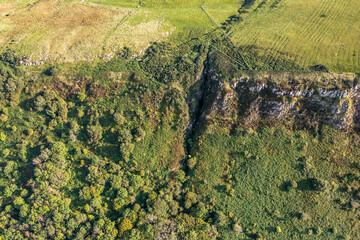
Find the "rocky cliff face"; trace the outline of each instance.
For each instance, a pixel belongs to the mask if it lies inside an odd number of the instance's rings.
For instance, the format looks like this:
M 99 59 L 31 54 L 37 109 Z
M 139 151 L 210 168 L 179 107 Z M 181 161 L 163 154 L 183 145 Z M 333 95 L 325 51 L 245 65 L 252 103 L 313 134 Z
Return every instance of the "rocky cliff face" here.
M 290 125 L 294 127 L 308 127 L 325 124 L 347 131 L 355 130 L 360 120 L 360 87 L 358 83 L 359 75 L 355 74 L 306 73 L 238 73 L 231 79 L 225 79 L 215 66 L 206 70 L 203 89 L 204 93 L 202 108 L 198 123 L 202 126 L 220 126 L 230 130 L 236 128 L 240 129 L 253 128 L 266 125 Z

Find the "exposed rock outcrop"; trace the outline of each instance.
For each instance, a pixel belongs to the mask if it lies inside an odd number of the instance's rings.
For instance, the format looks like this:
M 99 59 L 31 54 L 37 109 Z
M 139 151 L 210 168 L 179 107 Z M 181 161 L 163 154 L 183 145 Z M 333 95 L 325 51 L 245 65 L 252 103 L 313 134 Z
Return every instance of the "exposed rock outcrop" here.
M 238 128 L 255 128 L 266 125 L 276 125 L 283 124 L 298 127 L 328 124 L 339 129 L 350 131 L 357 127 L 360 120 L 360 88 L 358 84 L 359 74 L 309 73 L 240 73 L 232 79 L 223 78 L 216 68 L 212 67 L 206 73 L 204 100 L 199 125 L 208 127 L 214 125 L 229 129 Z

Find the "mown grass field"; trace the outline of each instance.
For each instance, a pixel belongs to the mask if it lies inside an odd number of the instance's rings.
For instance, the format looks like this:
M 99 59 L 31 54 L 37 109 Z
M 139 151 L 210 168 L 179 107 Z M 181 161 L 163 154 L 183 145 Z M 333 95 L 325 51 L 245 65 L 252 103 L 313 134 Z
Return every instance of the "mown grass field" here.
M 263 49 L 263 53 L 269 60 L 276 60 L 280 54 L 286 54 L 300 64 L 308 67 L 317 64 L 326 64 L 332 71 L 341 72 L 355 72 L 360 70 L 360 16 L 358 13 L 359 2 L 352 0 L 288 0 L 274 1 L 268 0 L 262 5 L 254 5 L 248 9 L 248 13 L 242 14 L 244 21 L 232 28 L 230 34 L 234 42 L 239 46 L 255 46 Z

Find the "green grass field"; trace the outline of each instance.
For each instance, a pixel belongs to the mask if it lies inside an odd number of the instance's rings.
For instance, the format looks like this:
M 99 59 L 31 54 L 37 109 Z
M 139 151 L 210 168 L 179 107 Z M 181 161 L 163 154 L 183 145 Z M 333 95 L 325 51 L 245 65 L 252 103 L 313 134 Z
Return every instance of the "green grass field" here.
M 360 16 L 357 12 L 358 2 L 353 0 L 302 0 L 261 0 L 248 4 L 242 5 L 243 1 L 233 0 L 220 1 L 216 0 L 172 0 L 168 1 L 92 0 L 81 1 L 67 0 L 59 2 L 51 0 L 41 1 L 33 7 L 25 6 L 36 1 L 17 0 L 17 1 L 1 0 L 0 7 L 0 43 L 3 49 L 9 48 L 35 61 L 42 59 L 47 55 L 52 59 L 68 62 L 95 58 L 100 55 L 112 56 L 113 52 L 127 46 L 138 52 L 142 51 L 153 41 L 168 41 L 177 45 L 207 33 L 217 28 L 240 8 L 247 12 L 241 14 L 243 21 L 232 24 L 228 33 L 236 46 L 242 47 L 243 53 L 248 48 L 255 47 L 260 50 L 258 58 L 270 65 L 279 59 L 284 57 L 293 61 L 300 66 L 307 68 L 317 64 L 326 64 L 333 72 L 358 72 L 360 68 Z M 60 19 L 71 19 L 71 24 L 61 24 Z M 49 22 L 48 18 L 57 20 Z
M 360 70 L 360 16 L 357 9 L 359 5 L 359 1 L 343 0 L 283 0 L 279 1 L 262 1 L 268 3 L 251 10 L 247 13 L 243 14 L 244 21 L 232 28 L 230 35 L 235 43 L 240 46 L 248 45 L 260 47 L 264 49 L 263 53 L 269 60 L 274 60 L 281 54 L 286 54 L 300 64 L 306 67 L 317 64 L 326 64 L 332 71 L 341 72 L 355 72 Z

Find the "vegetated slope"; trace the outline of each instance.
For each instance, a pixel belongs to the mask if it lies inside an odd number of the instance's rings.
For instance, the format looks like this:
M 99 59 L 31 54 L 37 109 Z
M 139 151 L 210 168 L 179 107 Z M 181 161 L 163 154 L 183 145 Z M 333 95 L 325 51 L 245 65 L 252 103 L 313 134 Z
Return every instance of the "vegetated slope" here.
M 63 72 L 56 66 L 43 73 L 21 73 L 9 62 L 1 61 L 1 95 L 0 151 L 2 155 L 0 177 L 0 237 L 6 239 L 16 238 L 21 239 L 131 239 L 188 238 L 195 234 L 200 239 L 215 239 L 217 235 L 216 228 L 206 221 L 198 221 L 180 206 L 180 202 L 195 201 L 186 195 L 189 191 L 185 189 L 186 176 L 181 162 L 186 155 L 184 147 L 185 137 L 185 130 L 190 121 L 184 88 L 186 82 L 191 83 L 202 72 L 203 62 L 206 57 L 207 47 L 197 46 L 196 51 L 188 50 L 188 57 L 178 64 L 173 62 L 176 58 L 169 58 L 169 62 L 159 61 L 166 52 L 166 47 L 155 45 L 147 52 L 147 62 L 143 63 L 133 59 L 119 57 L 107 63 L 102 62 L 86 73 Z M 184 79 L 183 85 L 172 80 L 166 84 L 146 75 L 168 74 L 160 71 L 161 64 L 171 64 L 175 70 L 171 72 Z M 124 70 L 116 72 L 102 71 L 104 65 L 110 68 L 122 66 Z M 3 55 L 0 59 L 12 59 Z M 157 68 L 151 68 L 157 63 Z
M 96 78 L 74 78 L 67 76 L 68 82 L 51 77 L 52 84 L 43 83 L 44 76 L 31 76 L 27 78 L 10 78 L 1 83 L 9 87 L 2 88 L 1 127 L 1 148 L 2 155 L 0 179 L 1 203 L 0 237 L 6 239 L 84 239 L 88 238 L 101 239 L 153 239 L 155 234 L 168 236 L 166 224 L 176 225 L 173 220 L 162 221 L 157 227 L 160 231 L 152 229 L 158 218 L 165 219 L 178 214 L 179 207 L 178 202 L 182 193 L 182 184 L 185 180 L 185 173 L 179 170 L 184 151 L 183 147 L 184 137 L 183 132 L 187 124 L 186 104 L 181 91 L 175 86 L 171 87 L 149 81 L 145 82 L 131 73 L 124 72 L 120 74 L 101 73 L 101 79 L 106 81 L 105 85 Z M 141 209 L 146 205 L 153 206 L 155 215 L 147 213 Z M 169 202 L 171 198 L 178 199 Z M 149 228 L 149 234 L 144 232 Z M 4 102 L 10 100 L 9 105 Z
M 250 48 L 254 46 L 262 49 L 262 53 L 273 62 L 281 53 L 285 53 L 300 65 L 307 67 L 317 64 L 326 64 L 332 71 L 339 72 L 359 72 L 360 60 L 359 48 L 360 44 L 360 18 L 356 11 L 359 1 L 343 0 L 338 1 L 326 0 L 306 0 L 302 1 L 294 0 L 282 0 L 280 1 L 254 1 L 254 5 L 246 5 L 241 9 L 243 21 L 230 29 L 230 33 L 232 40 L 239 46 L 246 46 Z
M 251 239 L 255 238 L 278 239 L 359 239 L 358 221 L 360 205 L 360 174 L 358 124 L 358 74 L 348 74 L 238 71 L 244 62 L 234 49 L 227 46 L 228 38 L 214 34 L 190 41 L 176 48 L 166 43 L 154 43 L 146 52 L 142 59 L 131 58 L 128 52 L 109 61 L 74 64 L 72 69 L 66 64 L 53 66 L 43 72 L 33 72 L 13 64 L 14 57 L 8 52 L 0 57 L 0 167 L 0 237 L 7 239 L 200 239 Z M 236 62 L 226 54 L 235 53 Z

